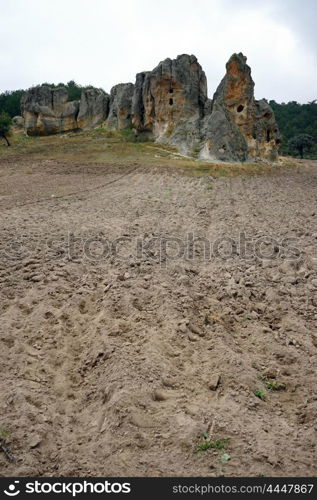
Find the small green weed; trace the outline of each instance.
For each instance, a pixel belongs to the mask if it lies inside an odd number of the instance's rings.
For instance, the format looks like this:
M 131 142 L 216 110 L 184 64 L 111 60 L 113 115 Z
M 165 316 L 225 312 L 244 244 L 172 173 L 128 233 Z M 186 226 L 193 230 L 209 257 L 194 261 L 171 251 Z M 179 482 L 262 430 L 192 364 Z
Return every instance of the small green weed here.
M 196 448 L 196 452 L 206 451 L 209 449 L 217 449 L 219 450 L 225 448 L 229 441 L 227 438 L 226 440 L 222 440 L 210 441 L 206 440 L 201 443 L 198 444 Z M 203 437 L 205 437 L 206 433 L 205 434 L 204 432 Z
M 286 385 L 284 383 L 280 383 L 277 381 L 269 381 L 269 380 L 265 382 L 266 387 L 268 390 L 277 391 L 285 390 L 286 389 Z
M 7 438 L 9 436 L 9 432 L 7 430 L 0 428 L 0 440 L 1 438 L 3 439 Z
M 222 463 L 226 463 L 231 459 L 231 455 L 227 453 L 224 453 L 221 457 L 221 461 Z
M 255 390 L 254 393 L 254 395 L 263 401 L 266 401 L 266 395 L 264 391 L 259 390 Z
M 259 378 L 265 385 L 268 390 L 275 391 L 279 391 L 286 390 L 286 386 L 285 384 L 269 378 L 265 376 L 260 376 Z

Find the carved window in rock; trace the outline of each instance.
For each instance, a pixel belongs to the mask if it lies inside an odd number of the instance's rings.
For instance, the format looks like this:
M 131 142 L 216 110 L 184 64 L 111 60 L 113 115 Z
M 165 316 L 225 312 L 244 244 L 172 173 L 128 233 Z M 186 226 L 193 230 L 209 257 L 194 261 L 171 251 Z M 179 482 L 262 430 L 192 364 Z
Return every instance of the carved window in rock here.
M 267 130 L 266 135 L 266 141 L 269 142 L 270 142 L 270 137 L 271 139 L 270 134 L 270 130 Z
M 169 105 L 173 105 L 173 100 L 171 97 L 169 100 Z

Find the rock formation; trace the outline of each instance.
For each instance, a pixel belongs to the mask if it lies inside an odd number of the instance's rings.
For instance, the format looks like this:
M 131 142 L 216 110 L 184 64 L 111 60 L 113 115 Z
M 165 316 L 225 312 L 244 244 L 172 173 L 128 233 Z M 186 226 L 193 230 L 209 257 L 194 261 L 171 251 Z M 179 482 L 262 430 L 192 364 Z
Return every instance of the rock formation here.
M 24 127 L 28 135 L 48 135 L 77 129 L 77 117 L 79 109 L 79 101 L 68 102 L 68 96 L 66 88 L 53 89 L 46 87 L 35 87 L 28 90 L 23 97 L 21 103 L 22 115 L 24 119 Z
M 107 118 L 109 110 L 109 96 L 102 89 L 91 88 L 86 90 L 82 90 L 80 102 L 79 107 L 79 112 L 77 118 L 77 124 L 78 128 L 83 129 L 87 129 L 92 128 L 100 124 Z
M 205 74 L 195 56 L 184 55 L 178 56 L 176 60 L 167 59 L 162 62 L 151 72 L 139 73 L 136 77 L 136 81 L 132 104 L 132 125 L 139 131 L 150 131 L 157 142 L 166 142 L 177 145 L 187 151 L 197 134 L 197 121 L 204 116 L 204 109 L 207 98 L 207 83 Z
M 157 142 L 166 143 L 177 146 L 182 153 L 188 155 L 194 154 L 203 160 L 230 161 L 264 160 L 275 161 L 278 155 L 279 133 L 273 111 L 265 100 L 256 101 L 254 97 L 254 83 L 252 79 L 250 67 L 246 64 L 246 57 L 241 53 L 232 55 L 226 66 L 226 72 L 211 101 L 207 96 L 207 83 L 205 74 L 195 56 L 183 54 L 173 60 L 167 59 L 161 62 L 154 70 L 136 74 L 136 83 L 117 84 L 111 89 L 110 97 L 99 89 L 83 90 L 80 101 L 67 102 L 67 89 L 51 89 L 44 87 L 37 87 L 29 90 L 21 101 L 26 133 L 30 135 L 44 135 L 71 130 L 91 128 L 103 122 L 107 128 L 118 130 L 132 127 L 137 132 L 147 132 Z
M 22 98 L 21 107 L 25 130 L 28 135 L 48 135 L 80 129 L 92 128 L 105 120 L 108 114 L 109 97 L 103 90 L 93 88 L 82 91 L 80 101 L 68 101 L 68 94 L 66 88 L 61 88 L 53 89 L 41 86 L 29 89 Z
M 126 128 L 130 128 L 132 125 L 132 116 L 131 112 L 132 104 L 132 98 L 134 90 L 134 85 L 131 83 L 129 83 L 115 85 L 111 90 L 110 95 L 110 102 L 109 113 L 107 121 L 107 128 L 112 129 L 120 130 Z
M 202 126 L 202 143 L 201 158 L 228 161 L 245 161 L 249 159 L 263 158 L 272 161 L 277 160 L 279 139 L 279 134 L 273 111 L 265 100 L 258 101 L 254 100 L 254 83 L 251 77 L 250 67 L 246 63 L 246 58 L 242 53 L 232 55 L 226 66 L 227 72 L 216 91 L 214 95 L 210 112 L 206 114 Z

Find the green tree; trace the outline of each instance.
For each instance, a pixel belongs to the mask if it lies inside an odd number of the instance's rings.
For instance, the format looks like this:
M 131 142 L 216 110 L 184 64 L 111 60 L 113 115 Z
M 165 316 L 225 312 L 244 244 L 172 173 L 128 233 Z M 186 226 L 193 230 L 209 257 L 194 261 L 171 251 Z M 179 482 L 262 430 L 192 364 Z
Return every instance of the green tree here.
M 20 105 L 21 98 L 24 93 L 24 90 L 17 90 L 13 91 L 7 91 L 0 94 L 0 112 L 6 112 L 12 117 L 16 116 L 21 114 Z
M 288 140 L 288 145 L 291 150 L 297 150 L 300 155 L 300 158 L 303 159 L 305 150 L 307 150 L 311 149 L 314 144 L 314 140 L 313 137 L 307 134 L 300 134 Z
M 11 118 L 21 114 L 21 109 L 20 107 L 21 99 L 25 92 L 25 90 L 19 89 L 21 90 L 7 91 L 0 93 L 0 113 L 4 112 L 8 113 Z M 76 100 L 80 100 L 82 90 L 93 88 L 91 85 L 85 86 L 78 85 L 74 80 L 70 80 L 67 84 L 61 82 L 57 84 L 46 82 L 42 83 L 41 86 L 50 88 L 54 89 L 62 87 L 66 88 L 68 93 L 68 100 L 71 101 Z
M 309 149 L 309 153 L 307 156 L 308 150 L 306 150 L 306 156 L 313 158 L 317 158 L 317 103 L 315 99 L 305 104 L 300 104 L 295 101 L 279 104 L 272 100 L 269 103 L 274 111 L 281 135 L 282 135 L 282 143 L 280 149 L 281 154 L 298 154 L 297 149 L 288 145 L 288 141 L 294 137 L 301 134 L 306 134 L 312 136 L 315 141 L 313 147 Z
M 82 87 L 75 82 L 74 80 L 69 80 L 71 81 L 67 82 L 68 97 L 70 101 L 75 100 L 79 100 L 81 95 Z
M 0 137 L 3 137 L 5 140 L 7 144 L 7 146 L 10 146 L 10 143 L 7 137 L 10 133 L 11 125 L 12 124 L 10 116 L 7 113 L 3 112 L 0 115 Z

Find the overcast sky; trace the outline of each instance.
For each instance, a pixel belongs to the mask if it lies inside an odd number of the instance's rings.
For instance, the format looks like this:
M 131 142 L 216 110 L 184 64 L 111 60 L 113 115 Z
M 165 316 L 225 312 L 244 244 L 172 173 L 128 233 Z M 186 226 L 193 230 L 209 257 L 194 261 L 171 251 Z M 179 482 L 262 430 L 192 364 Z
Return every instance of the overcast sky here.
M 225 72 L 225 63 L 233 52 L 243 52 L 248 58 L 255 84 L 255 94 L 257 98 L 274 99 L 279 102 L 294 100 L 305 102 L 317 99 L 317 0 L 88 0 L 0 0 L 0 91 L 25 88 L 44 82 L 66 82 L 72 79 L 83 85 L 89 84 L 104 88 L 108 93 L 113 85 L 134 80 L 136 72 L 153 69 L 162 59 L 184 53 L 195 54 L 207 75 L 208 83 L 208 92 L 211 97 Z

